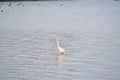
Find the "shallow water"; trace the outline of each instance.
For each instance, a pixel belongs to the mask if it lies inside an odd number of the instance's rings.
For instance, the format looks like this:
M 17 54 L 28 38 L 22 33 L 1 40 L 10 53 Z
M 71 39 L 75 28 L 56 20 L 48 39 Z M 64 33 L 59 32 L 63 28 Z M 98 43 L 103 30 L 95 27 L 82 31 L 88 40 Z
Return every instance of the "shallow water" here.
M 96 0 L 92 1 L 53 1 L 31 2 L 11 2 L 11 4 L 9 7 L 9 2 L 0 2 L 0 10 L 4 10 L 0 12 L 0 79 L 3 80 L 120 80 L 120 21 L 120 2 L 111 0 L 107 1 L 103 0 L 99 1 Z M 57 49 L 56 41 L 54 35 L 57 35 L 61 46 L 66 50 L 66 55 L 59 56 Z

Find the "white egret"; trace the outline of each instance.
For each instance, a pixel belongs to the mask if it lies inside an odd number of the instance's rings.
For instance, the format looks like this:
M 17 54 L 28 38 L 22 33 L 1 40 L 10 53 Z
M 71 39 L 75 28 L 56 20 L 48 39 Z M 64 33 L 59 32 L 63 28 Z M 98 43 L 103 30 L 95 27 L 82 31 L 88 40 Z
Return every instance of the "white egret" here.
M 64 55 L 65 53 L 65 49 L 61 48 L 58 41 L 57 37 L 55 35 L 56 38 L 58 50 L 60 54 L 60 55 Z

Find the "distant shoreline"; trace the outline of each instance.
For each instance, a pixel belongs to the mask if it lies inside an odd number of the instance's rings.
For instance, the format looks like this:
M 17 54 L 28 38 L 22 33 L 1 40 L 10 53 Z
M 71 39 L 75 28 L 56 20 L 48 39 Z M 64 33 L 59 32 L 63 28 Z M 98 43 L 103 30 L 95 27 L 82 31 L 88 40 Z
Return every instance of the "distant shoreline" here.
M 11 1 L 67 1 L 65 0 L 0 0 L 0 2 L 4 2 Z M 74 1 L 72 0 L 66 0 L 69 1 Z

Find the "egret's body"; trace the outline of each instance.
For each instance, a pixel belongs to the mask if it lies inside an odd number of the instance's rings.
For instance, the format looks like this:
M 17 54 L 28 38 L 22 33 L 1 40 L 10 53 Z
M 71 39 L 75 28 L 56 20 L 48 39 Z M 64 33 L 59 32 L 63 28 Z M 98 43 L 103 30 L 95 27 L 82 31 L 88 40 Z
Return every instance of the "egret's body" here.
M 61 55 L 64 55 L 65 51 L 63 48 L 59 47 L 58 49 Z
M 60 54 L 60 55 L 64 55 L 65 51 L 65 49 L 61 48 L 58 41 L 56 36 L 55 35 L 56 38 L 58 50 Z

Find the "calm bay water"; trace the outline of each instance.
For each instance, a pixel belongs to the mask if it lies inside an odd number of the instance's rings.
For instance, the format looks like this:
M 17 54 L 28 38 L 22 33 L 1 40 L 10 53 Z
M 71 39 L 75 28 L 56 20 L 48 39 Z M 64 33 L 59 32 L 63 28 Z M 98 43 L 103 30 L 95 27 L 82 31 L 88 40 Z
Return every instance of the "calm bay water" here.
M 120 2 L 111 0 L 101 0 L 99 1 L 96 0 L 92 1 L 52 1 L 30 2 L 13 2 L 9 5 L 10 2 L 0 2 L 0 10 L 2 10 L 0 13 L 0 79 L 3 80 L 120 80 L 120 22 Z M 59 41 L 61 46 L 66 50 L 66 56 L 59 56 L 57 49 L 56 41 L 54 35 L 57 35 Z

